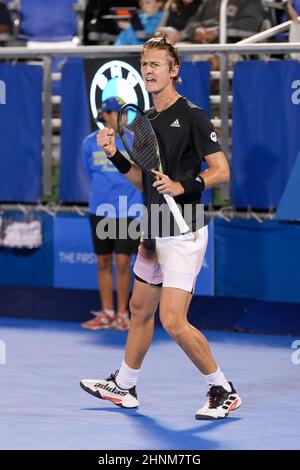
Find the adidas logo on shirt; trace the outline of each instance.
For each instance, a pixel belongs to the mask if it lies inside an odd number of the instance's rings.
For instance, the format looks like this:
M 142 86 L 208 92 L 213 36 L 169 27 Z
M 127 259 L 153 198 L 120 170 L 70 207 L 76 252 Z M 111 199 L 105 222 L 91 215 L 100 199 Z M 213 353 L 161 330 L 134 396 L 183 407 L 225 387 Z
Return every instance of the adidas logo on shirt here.
M 177 118 L 170 126 L 171 127 L 175 127 L 179 128 L 180 126 L 180 124 Z

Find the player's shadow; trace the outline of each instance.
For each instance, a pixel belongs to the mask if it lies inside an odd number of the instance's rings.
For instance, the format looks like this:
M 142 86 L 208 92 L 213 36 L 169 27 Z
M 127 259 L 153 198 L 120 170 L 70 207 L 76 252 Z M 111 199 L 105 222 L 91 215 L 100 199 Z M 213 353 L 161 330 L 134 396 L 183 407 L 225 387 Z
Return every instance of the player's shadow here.
M 119 413 L 124 415 L 131 421 L 130 425 L 135 427 L 142 438 L 143 436 L 143 441 L 134 443 L 136 449 L 145 448 L 144 441 L 149 442 L 149 449 L 182 450 L 182 449 L 193 450 L 217 450 L 221 448 L 218 441 L 203 436 L 203 434 L 221 426 L 227 425 L 243 418 L 228 418 L 223 420 L 203 421 L 195 421 L 195 426 L 185 429 L 175 430 L 160 423 L 153 418 L 143 414 L 136 410 L 125 410 L 121 408 L 109 407 L 99 407 L 95 408 L 83 408 L 82 411 L 96 411 L 110 413 Z

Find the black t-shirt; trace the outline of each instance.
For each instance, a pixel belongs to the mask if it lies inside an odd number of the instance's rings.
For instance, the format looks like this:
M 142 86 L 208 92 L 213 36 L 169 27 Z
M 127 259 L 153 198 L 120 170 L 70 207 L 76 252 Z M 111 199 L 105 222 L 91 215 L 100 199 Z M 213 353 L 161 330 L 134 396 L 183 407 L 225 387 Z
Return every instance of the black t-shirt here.
M 189 177 L 196 177 L 201 171 L 201 165 L 206 156 L 221 150 L 215 131 L 205 111 L 189 101 L 184 97 L 180 97 L 172 106 L 159 113 L 153 108 L 146 112 L 147 116 L 151 123 L 158 140 L 163 170 L 172 180 L 177 181 Z M 148 236 L 152 238 L 158 236 L 178 235 L 179 231 L 175 222 L 166 205 L 164 197 L 152 186 L 154 181 L 150 176 L 143 174 L 143 183 L 145 202 L 148 212 Z M 203 215 L 201 209 L 198 214 L 197 207 L 200 201 L 198 197 L 184 194 L 174 198 L 176 202 L 184 211 L 185 219 L 190 228 L 194 231 L 203 226 Z M 151 218 L 150 207 L 154 204 L 164 204 L 163 210 L 168 212 L 162 212 L 159 225 L 155 224 L 151 226 Z M 171 230 L 163 224 L 168 216 L 171 221 Z

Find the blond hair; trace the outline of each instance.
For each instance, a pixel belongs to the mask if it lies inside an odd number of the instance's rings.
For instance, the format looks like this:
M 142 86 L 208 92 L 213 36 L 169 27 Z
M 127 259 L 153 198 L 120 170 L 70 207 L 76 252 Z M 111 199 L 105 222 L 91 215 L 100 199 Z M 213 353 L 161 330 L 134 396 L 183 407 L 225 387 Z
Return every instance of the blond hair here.
M 142 55 L 148 50 L 154 49 L 163 50 L 167 51 L 171 60 L 170 63 L 170 68 L 175 65 L 181 66 L 181 60 L 180 55 L 178 50 L 174 43 L 169 39 L 168 40 L 167 36 L 160 32 L 156 32 L 155 36 L 146 41 L 142 47 Z M 175 83 L 182 83 L 180 76 L 175 76 L 173 79 Z

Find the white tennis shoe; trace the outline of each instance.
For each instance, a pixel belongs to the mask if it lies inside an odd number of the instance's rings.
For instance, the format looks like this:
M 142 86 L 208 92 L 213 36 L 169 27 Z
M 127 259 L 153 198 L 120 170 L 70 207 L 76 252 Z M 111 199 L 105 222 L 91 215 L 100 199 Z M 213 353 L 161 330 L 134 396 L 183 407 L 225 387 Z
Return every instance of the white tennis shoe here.
M 204 406 L 197 411 L 195 416 L 196 420 L 208 420 L 223 419 L 227 417 L 231 412 L 241 406 L 242 401 L 241 399 L 235 390 L 231 382 L 229 382 L 231 388 L 231 392 L 226 391 L 222 386 L 212 386 L 207 393 L 208 399 Z
M 136 387 L 132 387 L 131 389 L 124 389 L 119 387 L 116 382 L 116 378 L 118 371 L 114 372 L 116 373 L 110 375 L 107 379 L 102 380 L 90 379 L 85 379 L 81 380 L 80 385 L 85 391 L 98 398 L 111 401 L 116 405 L 123 408 L 137 408 L 139 405 L 136 392 Z

